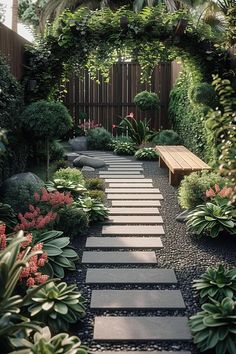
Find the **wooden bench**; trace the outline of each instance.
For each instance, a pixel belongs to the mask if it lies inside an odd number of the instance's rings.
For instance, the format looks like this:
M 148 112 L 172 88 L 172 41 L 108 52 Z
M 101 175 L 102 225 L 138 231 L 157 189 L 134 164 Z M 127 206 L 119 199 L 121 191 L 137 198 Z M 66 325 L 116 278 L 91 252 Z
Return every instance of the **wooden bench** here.
M 160 156 L 159 161 L 159 166 L 162 167 L 168 166 L 169 170 L 169 183 L 173 186 L 177 186 L 180 182 L 184 175 L 187 175 L 194 171 L 208 170 L 212 168 L 209 166 L 185 147 L 181 145 L 173 146 L 167 146 L 156 146 L 156 150 Z

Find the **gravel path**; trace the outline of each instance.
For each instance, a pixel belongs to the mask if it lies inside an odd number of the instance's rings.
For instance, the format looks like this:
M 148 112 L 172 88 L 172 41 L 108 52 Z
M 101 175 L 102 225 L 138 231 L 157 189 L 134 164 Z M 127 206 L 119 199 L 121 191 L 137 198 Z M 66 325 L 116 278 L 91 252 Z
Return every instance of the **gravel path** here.
M 177 288 L 181 290 L 186 304 L 186 310 L 168 311 L 149 311 L 150 315 L 185 315 L 189 316 L 199 309 L 198 301 L 192 289 L 192 280 L 196 278 L 209 266 L 216 266 L 221 263 L 228 267 L 235 266 L 236 252 L 236 245 L 230 237 L 224 239 L 214 240 L 206 238 L 199 240 L 195 237 L 187 234 L 185 224 L 176 222 L 175 217 L 181 211 L 178 205 L 177 198 L 177 189 L 172 187 L 168 183 L 167 171 L 159 168 L 157 162 L 143 162 L 145 177 L 153 179 L 154 187 L 159 188 L 164 199 L 161 203 L 161 212 L 164 222 L 166 235 L 162 237 L 164 248 L 155 252 L 159 263 L 153 266 L 160 268 L 174 268 L 179 283 L 177 287 L 173 286 L 165 287 L 165 289 L 173 289 Z M 77 272 L 68 276 L 68 282 L 77 282 L 79 288 L 83 292 L 86 302 L 88 310 L 85 318 L 81 324 L 74 326 L 73 333 L 79 335 L 83 343 L 87 344 L 91 351 L 114 350 L 145 350 L 149 351 L 156 350 L 191 350 L 192 354 L 199 353 L 192 343 L 174 343 L 163 342 L 159 343 L 153 342 L 145 343 L 129 343 L 124 345 L 116 344 L 101 343 L 97 344 L 92 341 L 94 315 L 133 315 L 143 315 L 143 311 L 119 311 L 121 310 L 106 311 L 102 310 L 90 311 L 89 308 L 91 292 L 91 286 L 86 286 L 85 281 L 86 266 L 78 264 Z M 86 236 L 73 241 L 73 243 L 81 256 L 86 240 Z M 88 234 L 91 236 L 100 236 L 102 225 L 96 225 L 90 229 Z M 135 286 L 103 286 L 107 289 L 140 289 L 143 287 Z M 162 286 L 145 286 L 145 289 L 162 289 Z M 89 172 L 86 176 L 91 177 L 98 176 L 98 172 L 94 173 Z M 93 285 L 92 289 L 98 288 Z M 100 284 L 99 289 L 103 289 Z M 99 265 L 94 266 L 98 269 Z M 125 265 L 120 267 L 129 267 Z M 113 267 L 109 264 L 109 268 Z M 109 207 L 109 200 L 107 204 Z

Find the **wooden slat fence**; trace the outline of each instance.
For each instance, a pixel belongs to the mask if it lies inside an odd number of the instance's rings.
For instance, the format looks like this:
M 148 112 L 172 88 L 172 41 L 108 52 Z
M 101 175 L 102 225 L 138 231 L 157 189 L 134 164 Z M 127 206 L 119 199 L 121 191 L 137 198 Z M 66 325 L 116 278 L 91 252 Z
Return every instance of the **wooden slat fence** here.
M 21 78 L 23 73 L 24 59 L 24 55 L 25 45 L 30 43 L 29 42 L 10 29 L 4 25 L 0 23 L 0 54 L 5 58 L 9 65 L 12 73 L 19 81 Z
M 134 112 L 136 118 L 141 119 L 146 117 L 151 119 L 151 127 L 157 130 L 168 127 L 167 114 L 168 100 L 171 87 L 171 63 L 164 63 L 156 67 L 153 73 L 150 85 L 140 83 L 140 66 L 135 63 L 121 63 L 112 66 L 110 73 L 110 82 L 106 84 L 99 74 L 100 85 L 90 78 L 90 74 L 86 71 L 82 71 L 79 76 L 73 75 L 67 87 L 68 92 L 65 99 L 65 103 L 69 109 L 76 122 L 78 122 L 80 112 L 85 112 L 88 118 L 95 121 L 111 131 L 113 125 L 118 125 L 122 117 L 124 117 L 130 112 Z M 161 101 L 161 107 L 159 112 L 154 111 L 146 113 L 141 112 L 133 103 L 133 99 L 137 93 L 147 89 L 158 93 Z

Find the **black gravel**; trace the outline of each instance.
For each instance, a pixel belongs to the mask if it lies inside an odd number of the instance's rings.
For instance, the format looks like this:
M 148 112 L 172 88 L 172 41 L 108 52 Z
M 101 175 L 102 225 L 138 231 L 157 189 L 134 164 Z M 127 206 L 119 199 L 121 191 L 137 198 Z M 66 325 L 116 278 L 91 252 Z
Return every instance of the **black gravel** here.
M 205 271 L 208 266 L 217 266 L 222 263 L 227 267 L 234 267 L 236 256 L 236 244 L 232 238 L 216 239 L 205 238 L 199 239 L 186 233 L 186 224 L 177 222 L 175 218 L 181 211 L 177 199 L 177 189 L 169 185 L 167 170 L 159 168 L 157 162 L 143 162 L 145 178 L 152 178 L 154 187 L 159 188 L 164 198 L 161 202 L 160 214 L 163 218 L 164 222 L 165 234 L 162 238 L 164 248 L 156 251 L 157 261 L 157 265 L 145 265 L 141 267 L 153 267 L 174 269 L 178 280 L 178 285 L 161 286 L 155 285 L 85 285 L 86 268 L 113 267 L 125 268 L 130 266 L 124 265 L 87 265 L 78 264 L 77 271 L 68 275 L 68 281 L 77 283 L 84 296 L 87 307 L 87 313 L 83 321 L 72 328 L 72 332 L 80 337 L 83 343 L 89 347 L 90 352 L 109 350 L 119 351 L 124 350 L 138 351 L 171 350 L 178 352 L 178 350 L 190 350 L 192 354 L 200 353 L 192 343 L 179 341 L 171 342 L 166 341 L 162 342 L 131 342 L 119 344 L 113 343 L 94 342 L 92 338 L 93 334 L 93 328 L 94 316 L 98 315 L 107 316 L 137 316 L 160 316 L 171 315 L 175 316 L 179 315 L 188 317 L 199 310 L 198 298 L 196 297 L 192 288 L 192 281 Z M 90 310 L 89 308 L 91 293 L 92 289 L 145 289 L 180 289 L 184 298 L 186 306 L 186 310 L 125 310 Z M 86 236 L 72 241 L 79 254 L 81 257 L 86 241 Z M 95 225 L 88 232 L 88 236 L 101 236 L 101 231 L 102 225 Z M 99 176 L 96 170 L 95 172 L 84 175 L 89 178 Z M 132 267 L 140 267 L 140 265 L 132 265 Z

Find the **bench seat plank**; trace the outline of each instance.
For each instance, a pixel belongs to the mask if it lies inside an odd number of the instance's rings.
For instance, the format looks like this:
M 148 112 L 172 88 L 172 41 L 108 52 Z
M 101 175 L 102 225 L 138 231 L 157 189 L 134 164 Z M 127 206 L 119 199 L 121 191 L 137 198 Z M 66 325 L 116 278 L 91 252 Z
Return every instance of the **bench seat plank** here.
M 173 146 L 156 146 L 156 151 L 160 154 L 159 164 L 161 168 L 165 164 L 169 169 L 169 176 L 170 184 L 177 185 L 185 174 L 188 174 L 194 171 L 207 170 L 212 169 L 207 164 L 195 155 L 185 147 L 181 145 Z

